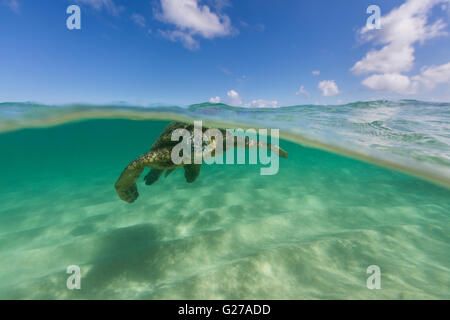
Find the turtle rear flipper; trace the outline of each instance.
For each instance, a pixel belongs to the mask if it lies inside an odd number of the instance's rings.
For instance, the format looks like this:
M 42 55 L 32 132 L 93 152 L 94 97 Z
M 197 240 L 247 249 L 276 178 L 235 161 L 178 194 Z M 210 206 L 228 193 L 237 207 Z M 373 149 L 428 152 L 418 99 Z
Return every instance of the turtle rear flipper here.
M 189 164 L 184 166 L 185 172 L 185 176 L 186 180 L 188 183 L 192 183 L 196 180 L 200 173 L 201 164 Z
M 272 151 L 277 153 L 280 157 L 284 158 L 288 158 L 288 153 L 283 149 L 277 145 L 263 142 L 245 137 L 245 143 L 244 147 L 247 149 L 258 148 L 269 149 Z M 228 150 L 230 148 L 236 148 L 240 147 L 240 146 L 237 139 L 236 139 L 234 135 L 230 134 L 229 136 L 227 132 L 227 134 L 226 138 L 228 139 L 232 139 L 234 142 L 233 146 L 229 144 L 224 141 L 224 150 Z
M 150 171 L 144 178 L 146 186 L 147 185 L 151 185 L 157 181 L 162 174 L 164 170 L 154 169 L 150 169 Z
M 165 173 L 165 177 L 169 176 L 175 169 L 167 169 Z

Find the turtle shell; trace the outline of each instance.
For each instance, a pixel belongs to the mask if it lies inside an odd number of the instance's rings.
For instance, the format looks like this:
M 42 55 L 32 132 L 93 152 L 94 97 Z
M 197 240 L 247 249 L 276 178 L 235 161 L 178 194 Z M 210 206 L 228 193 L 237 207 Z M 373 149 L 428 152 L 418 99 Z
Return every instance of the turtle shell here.
M 172 147 L 179 143 L 179 141 L 172 141 L 171 138 L 172 132 L 177 129 L 186 129 L 190 131 L 192 131 L 193 127 L 193 125 L 188 124 L 180 122 L 173 121 L 166 126 L 158 138 L 153 144 L 150 150 L 150 151 L 154 151 L 161 148 L 168 147 Z

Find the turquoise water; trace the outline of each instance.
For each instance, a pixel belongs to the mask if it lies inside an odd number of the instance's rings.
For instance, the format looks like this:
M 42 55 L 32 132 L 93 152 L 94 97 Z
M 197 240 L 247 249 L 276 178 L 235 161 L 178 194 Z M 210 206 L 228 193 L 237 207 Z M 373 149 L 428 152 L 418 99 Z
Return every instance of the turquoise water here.
M 112 299 L 326 299 L 450 299 L 450 189 L 449 124 L 450 104 L 434 104 L 412 101 L 364 103 L 341 106 L 301 106 L 270 110 L 253 110 L 206 104 L 187 108 L 134 108 L 126 106 L 90 107 L 86 106 L 56 107 L 21 104 L 5 104 L 0 107 L 0 205 L 0 298 L 27 299 Z M 279 128 L 284 139 L 279 144 L 289 152 L 289 159 L 281 159 L 278 175 L 260 176 L 261 165 L 204 165 L 196 183 L 187 184 L 180 168 L 151 186 L 145 186 L 142 176 L 138 183 L 140 197 L 133 205 L 120 201 L 114 189 L 114 183 L 129 162 L 148 150 L 168 122 L 161 119 L 202 119 L 206 122 L 260 127 Z M 381 268 L 381 290 L 368 290 L 366 268 L 375 264 Z M 81 290 L 68 290 L 66 268 L 77 264 L 81 269 Z

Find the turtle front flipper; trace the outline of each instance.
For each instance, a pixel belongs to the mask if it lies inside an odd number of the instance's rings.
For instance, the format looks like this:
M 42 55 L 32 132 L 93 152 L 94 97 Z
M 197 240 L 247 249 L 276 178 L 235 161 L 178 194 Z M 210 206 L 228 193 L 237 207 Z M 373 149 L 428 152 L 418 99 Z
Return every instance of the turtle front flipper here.
M 149 158 L 150 158 L 152 151 L 141 156 L 137 159 L 133 161 L 124 169 L 119 178 L 115 184 L 115 188 L 118 195 L 122 200 L 132 204 L 138 197 L 139 195 L 137 188 L 136 182 L 142 173 L 145 168 Z
M 154 169 L 150 169 L 150 171 L 144 178 L 146 186 L 147 185 L 151 185 L 157 181 L 164 171 L 165 170 Z
M 193 183 L 196 180 L 200 173 L 201 164 L 189 164 L 184 166 L 185 174 L 184 173 L 187 182 L 189 183 Z

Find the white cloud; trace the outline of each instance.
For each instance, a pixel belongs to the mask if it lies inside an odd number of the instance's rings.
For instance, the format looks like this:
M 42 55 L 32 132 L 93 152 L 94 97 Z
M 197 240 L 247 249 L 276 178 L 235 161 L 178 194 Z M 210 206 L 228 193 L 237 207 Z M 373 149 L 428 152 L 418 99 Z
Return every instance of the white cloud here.
M 114 15 L 118 15 L 123 8 L 124 7 L 117 6 L 114 2 L 113 0 L 76 0 L 74 1 L 82 4 L 86 4 L 91 6 L 96 10 L 100 10 L 105 9 L 110 13 Z
M 14 12 L 17 13 L 19 13 L 20 9 L 20 5 L 18 0 L 4 0 L 0 3 L 5 6 L 6 6 Z
M 227 75 L 231 75 L 232 73 L 230 70 L 221 66 L 217 66 L 217 68 L 225 74 Z
M 185 47 L 191 50 L 195 50 L 199 48 L 199 44 L 190 34 L 177 30 L 169 31 L 159 30 L 162 36 L 172 41 L 178 41 L 182 42 Z
M 312 71 L 312 73 L 315 77 L 316 76 L 320 75 L 320 71 L 319 70 L 316 70 Z
M 131 19 L 138 25 L 142 27 L 146 27 L 146 21 L 145 17 L 139 14 L 135 13 L 131 15 Z
M 413 66 L 414 60 L 414 44 L 418 42 L 422 43 L 429 39 L 445 34 L 444 29 L 446 25 L 442 20 L 438 20 L 431 24 L 428 24 L 428 16 L 432 8 L 439 3 L 447 2 L 450 0 L 407 0 L 404 4 L 392 10 L 385 16 L 381 17 L 381 30 L 370 30 L 366 26 L 361 29 L 359 33 L 364 41 L 372 41 L 383 46 L 380 50 L 374 49 L 369 51 L 363 59 L 359 61 L 352 67 L 351 71 L 356 74 L 373 73 L 397 73 L 410 71 Z
M 418 92 L 421 86 L 427 89 L 432 89 L 442 83 L 450 83 L 450 63 L 438 66 L 433 66 L 422 68 L 421 73 L 412 77 L 410 77 L 398 73 L 386 74 L 375 74 L 363 80 L 362 84 L 373 90 L 380 91 L 396 92 L 402 94 L 414 94 Z
M 242 20 L 239 21 L 239 22 L 241 26 L 248 29 L 252 31 L 257 31 L 261 32 L 265 31 L 265 25 L 264 25 L 260 23 L 253 25 L 246 22 Z
M 232 5 L 231 2 L 231 0 L 206 0 L 207 3 L 211 6 L 215 8 L 219 12 L 223 10 L 224 8 L 229 7 Z
M 449 2 L 443 4 L 441 7 L 441 8 L 443 11 L 447 11 L 447 14 L 450 18 L 450 1 L 447 1 Z
M 198 4 L 199 0 L 161 0 L 161 11 L 156 13 L 156 17 L 160 20 L 175 26 L 176 30 L 172 31 L 164 31 L 163 34 L 168 35 L 170 40 L 180 40 L 190 49 L 198 48 L 198 43 L 193 37 L 197 35 L 207 39 L 211 39 L 220 36 L 225 36 L 230 34 L 232 30 L 229 16 L 212 12 L 209 6 Z
M 228 104 L 232 105 L 233 106 L 239 106 L 242 104 L 242 100 L 239 94 L 234 90 L 231 90 L 227 92 L 228 100 Z
M 417 83 L 411 81 L 409 77 L 407 76 L 396 73 L 391 73 L 389 74 L 376 74 L 369 77 L 363 80 L 362 84 L 371 89 L 377 91 L 386 91 L 395 92 L 403 94 L 411 94 L 417 92 Z
M 279 106 L 279 105 L 278 101 L 274 100 L 273 101 L 269 101 L 261 99 L 256 99 L 258 100 L 254 100 L 249 103 L 245 104 L 245 107 L 258 108 L 278 108 Z
M 297 89 L 296 95 L 300 95 L 301 94 L 307 97 L 308 99 L 310 96 L 309 92 L 305 89 L 303 85 L 301 85 L 298 90 Z
M 450 0 L 408 0 L 400 6 L 392 10 L 385 16 L 381 17 L 381 30 L 369 30 L 366 26 L 358 32 L 364 41 L 371 41 L 375 44 L 382 45 L 381 49 L 373 49 L 368 52 L 363 59 L 357 62 L 350 70 L 356 74 L 373 74 L 362 81 L 363 85 L 373 90 L 393 92 L 404 94 L 416 94 L 421 87 L 430 89 L 441 83 L 449 82 L 450 63 L 439 66 L 433 66 L 422 69 L 420 74 L 411 77 L 401 73 L 410 72 L 414 65 L 415 57 L 415 44 L 446 34 L 445 29 L 446 23 L 439 19 L 429 24 L 428 20 L 431 10 L 440 3 L 443 10 L 448 6 Z
M 319 82 L 318 87 L 322 92 L 322 95 L 325 96 L 333 96 L 339 94 L 339 90 L 337 85 L 335 81 L 333 80 L 326 80 Z
M 412 46 L 388 45 L 380 50 L 373 50 L 368 52 L 363 60 L 357 62 L 351 70 L 353 73 L 358 74 L 377 72 L 387 73 L 396 72 L 408 71 L 412 68 L 414 60 L 414 50 Z
M 209 101 L 211 103 L 220 103 L 221 99 L 219 96 L 215 96 L 217 97 L 211 97 Z
M 430 89 L 434 88 L 437 84 L 444 83 L 450 83 L 450 63 L 438 66 L 431 66 L 426 68 L 422 68 L 421 73 L 422 74 L 412 77 L 412 81 L 417 81 L 421 83 L 426 87 Z
M 241 83 L 247 80 L 248 77 L 246 75 L 242 75 L 240 76 L 235 80 L 240 83 Z
M 271 101 L 262 99 L 256 99 L 251 101 L 251 102 L 243 104 L 242 99 L 238 92 L 234 90 L 229 90 L 227 93 L 227 97 L 226 102 L 228 105 L 235 106 L 240 106 L 250 108 L 276 108 L 280 107 L 278 101 L 274 100 Z M 211 103 L 218 103 L 222 100 L 221 99 L 218 95 L 217 97 L 211 97 L 209 101 Z

